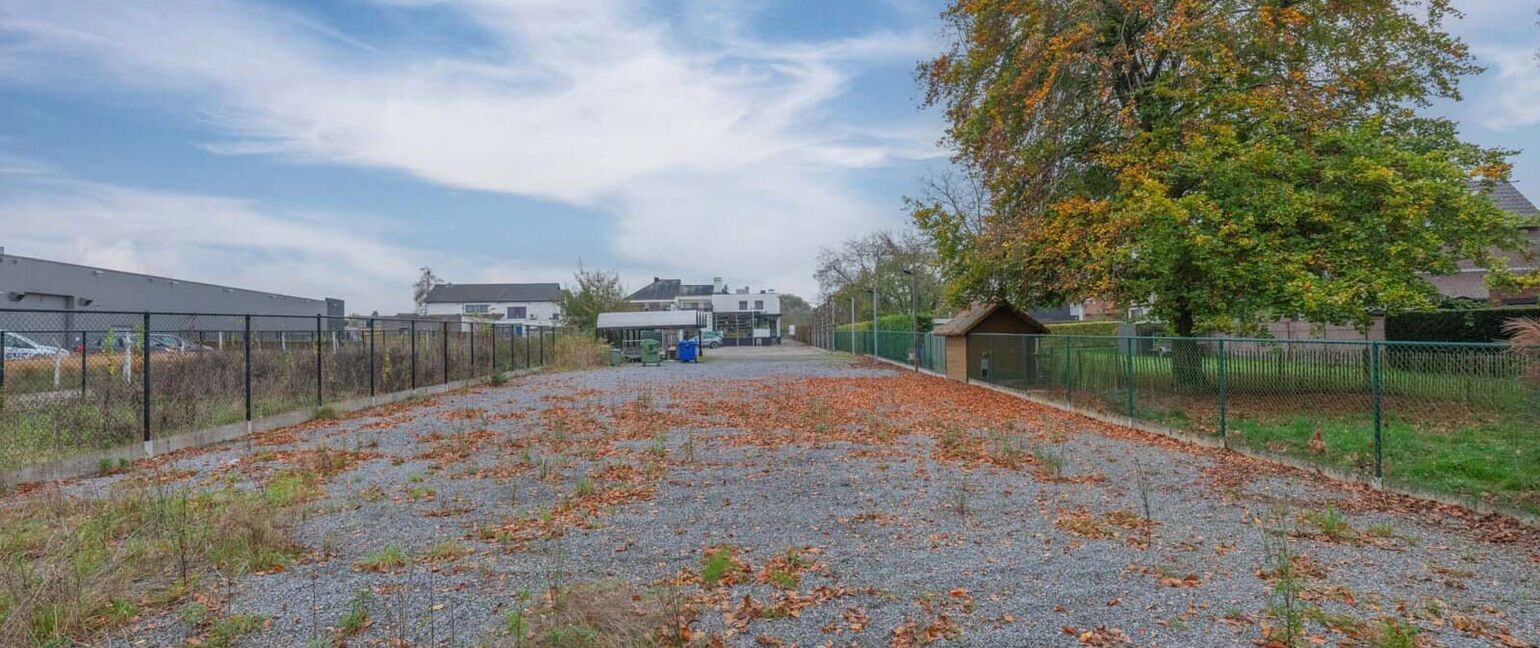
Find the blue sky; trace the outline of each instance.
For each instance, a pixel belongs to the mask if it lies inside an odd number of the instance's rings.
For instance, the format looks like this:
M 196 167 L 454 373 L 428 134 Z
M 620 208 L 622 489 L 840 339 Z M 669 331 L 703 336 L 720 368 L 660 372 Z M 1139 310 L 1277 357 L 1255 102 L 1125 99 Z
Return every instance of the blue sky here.
M 200 0 L 82 1 L 0 0 L 0 241 L 8 252 L 304 295 L 343 297 L 354 311 L 406 311 L 417 268 L 426 264 L 453 281 L 567 281 L 578 264 L 619 270 L 630 289 L 659 275 L 811 293 L 817 249 L 876 228 L 905 226 L 900 199 L 945 162 L 938 114 L 918 110 L 913 65 L 938 50 L 940 0 L 616 0 L 338 0 L 327 2 Z M 1460 120 L 1465 136 L 1482 144 L 1527 150 L 1514 159 L 1519 188 L 1540 199 L 1540 38 L 1532 0 L 1456 1 L 1470 15 L 1452 27 L 1490 69 L 1465 83 L 1465 101 L 1432 109 Z

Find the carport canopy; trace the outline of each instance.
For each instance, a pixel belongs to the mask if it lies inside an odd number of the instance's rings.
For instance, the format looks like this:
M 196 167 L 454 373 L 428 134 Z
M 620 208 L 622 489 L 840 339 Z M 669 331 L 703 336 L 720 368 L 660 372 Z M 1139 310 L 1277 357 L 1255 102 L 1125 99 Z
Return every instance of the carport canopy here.
M 683 310 L 665 311 L 612 312 L 599 314 L 596 328 L 601 331 L 608 330 L 673 329 L 696 329 L 704 327 L 704 313 L 697 311 Z

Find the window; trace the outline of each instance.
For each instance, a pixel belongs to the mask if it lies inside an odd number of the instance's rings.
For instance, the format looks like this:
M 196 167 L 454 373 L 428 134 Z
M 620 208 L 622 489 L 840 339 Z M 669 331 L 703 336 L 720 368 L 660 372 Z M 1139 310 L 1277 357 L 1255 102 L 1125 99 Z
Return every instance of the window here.
M 5 346 L 9 349 L 32 349 L 35 347 L 30 342 L 13 334 L 6 333 L 5 336 Z
M 527 319 L 527 306 L 511 306 L 507 308 L 507 315 L 508 319 Z
M 464 313 L 469 314 L 488 314 L 490 311 L 490 305 L 486 304 L 466 304 L 464 307 Z
M 754 305 L 755 310 L 764 310 L 764 300 L 755 300 Z
M 748 302 L 745 300 L 740 300 L 738 310 L 743 311 L 748 311 Z

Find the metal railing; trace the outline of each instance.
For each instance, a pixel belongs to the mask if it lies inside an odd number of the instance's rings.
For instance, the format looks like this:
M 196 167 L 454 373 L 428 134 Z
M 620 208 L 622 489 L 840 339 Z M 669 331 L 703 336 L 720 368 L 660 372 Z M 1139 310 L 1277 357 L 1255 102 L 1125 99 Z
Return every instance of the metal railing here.
M 1218 438 L 1227 445 L 1302 460 L 1386 483 L 1480 500 L 1510 510 L 1540 514 L 1540 353 L 1519 351 L 1504 344 L 1203 338 L 972 334 L 968 342 L 967 375 L 972 380 L 1024 392 L 1044 401 Z M 871 354 L 874 335 L 869 331 L 821 336 L 827 349 Z M 907 362 L 910 333 L 885 331 L 875 335 L 877 356 Z M 946 353 L 921 353 L 924 366 L 943 371 Z
M 555 329 L 516 323 L 454 322 L 430 319 L 104 311 L 0 309 L 0 471 L 63 459 L 88 450 L 101 449 L 298 410 L 551 364 L 555 357 Z

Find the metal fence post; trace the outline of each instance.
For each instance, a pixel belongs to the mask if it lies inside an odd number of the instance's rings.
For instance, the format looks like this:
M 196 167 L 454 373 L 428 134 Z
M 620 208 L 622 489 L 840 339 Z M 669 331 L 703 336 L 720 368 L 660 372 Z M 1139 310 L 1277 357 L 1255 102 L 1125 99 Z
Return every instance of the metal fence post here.
M 470 325 L 470 333 L 468 342 L 469 352 L 468 350 L 469 362 L 471 369 L 471 375 L 475 375 L 476 360 L 475 359 L 475 347 L 476 323 L 472 322 Z
M 245 418 L 248 424 L 248 433 L 252 419 L 253 406 L 252 399 L 252 364 L 251 360 L 252 342 L 251 315 L 247 314 L 243 317 L 244 341 L 243 361 L 244 381 L 244 396 Z
M 525 345 L 525 369 L 527 370 L 532 367 L 531 360 L 531 350 L 533 343 L 530 337 L 530 333 L 531 329 L 528 325 L 524 325 L 523 330 L 526 344 Z
M 409 320 L 410 338 L 410 362 L 411 372 L 410 388 L 414 390 L 417 388 L 417 343 L 416 320 Z
M 371 317 L 368 321 L 368 327 L 369 343 L 368 348 L 369 364 L 369 393 L 371 398 L 376 397 L 376 384 L 375 331 L 375 320 Z
M 497 334 L 497 329 L 495 324 L 489 324 L 490 349 L 489 354 L 490 361 L 489 374 L 493 374 L 497 373 L 496 363 L 498 359 L 496 346 Z
M 539 342 L 539 349 L 537 355 L 541 367 L 545 367 L 544 344 L 544 340 L 545 332 L 543 327 L 538 330 L 537 339 Z
M 3 387 L 5 383 L 5 359 L 6 355 L 5 350 L 8 335 L 6 330 L 0 329 L 0 387 Z
M 87 394 L 87 371 L 88 367 L 87 363 L 88 349 L 87 344 L 86 333 L 83 329 L 80 334 L 80 349 L 81 361 L 80 365 L 81 375 L 80 379 L 81 395 L 84 399 Z
M 1225 346 L 1225 340 L 1221 338 L 1218 342 L 1218 392 L 1219 422 L 1220 434 L 1224 447 L 1228 448 L 1227 393 L 1227 352 Z
M 318 408 L 323 406 L 324 402 L 323 396 L 321 339 L 322 335 L 322 319 L 320 315 L 317 315 L 315 320 L 316 324 L 314 341 L 315 355 L 316 399 L 316 405 Z
M 1067 338 L 1064 339 L 1065 350 L 1064 359 L 1064 373 L 1065 401 L 1072 404 L 1072 354 L 1070 340 Z
M 1380 344 L 1376 341 L 1371 341 L 1370 346 L 1373 412 L 1374 454 L 1374 473 L 1376 481 L 1382 480 L 1382 464 L 1383 454 L 1382 431 L 1382 380 Z
M 145 311 L 142 315 L 142 331 L 140 336 L 141 348 L 141 358 L 143 366 L 141 373 L 142 385 L 142 431 L 146 455 L 153 455 L 151 428 L 151 386 L 150 339 L 151 314 Z
M 1136 346 L 1136 339 L 1132 337 L 1119 338 L 1123 341 L 1126 361 L 1127 401 L 1128 415 L 1131 421 L 1137 418 L 1135 383 L 1135 363 L 1134 354 Z
M 443 365 L 442 370 L 442 375 L 443 383 L 447 386 L 450 374 L 449 367 L 449 345 L 448 336 L 449 330 L 448 321 L 443 321 L 441 327 L 441 349 Z

